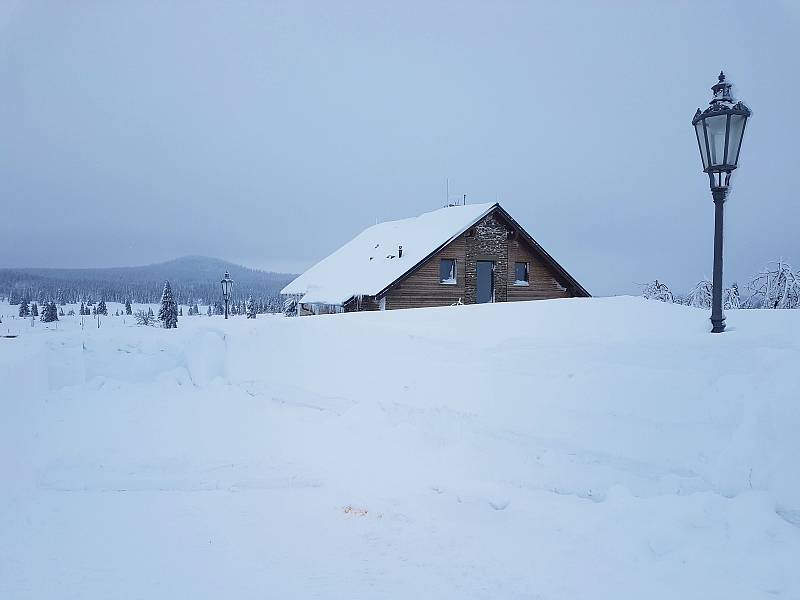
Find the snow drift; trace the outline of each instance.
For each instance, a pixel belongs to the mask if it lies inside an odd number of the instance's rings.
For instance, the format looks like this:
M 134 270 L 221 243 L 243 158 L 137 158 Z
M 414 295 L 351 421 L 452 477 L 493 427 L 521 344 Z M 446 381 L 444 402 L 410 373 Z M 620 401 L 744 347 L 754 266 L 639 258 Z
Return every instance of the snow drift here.
M 100 329 L 81 329 L 68 318 L 49 329 L 38 325 L 15 339 L 0 339 L 0 444 L 0 598 L 402 598 L 675 599 L 800 597 L 800 483 L 796 459 L 800 454 L 800 311 L 730 311 L 725 335 L 710 336 L 706 311 L 630 298 L 562 300 L 301 318 L 183 318 L 177 330 L 134 327 L 109 317 Z

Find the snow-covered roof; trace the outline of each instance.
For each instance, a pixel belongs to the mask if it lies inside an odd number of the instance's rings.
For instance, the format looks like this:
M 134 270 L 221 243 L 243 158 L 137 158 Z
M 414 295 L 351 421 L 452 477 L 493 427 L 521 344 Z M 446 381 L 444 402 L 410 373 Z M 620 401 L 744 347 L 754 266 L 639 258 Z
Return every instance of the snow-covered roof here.
M 280 293 L 290 295 L 302 295 L 301 302 L 340 305 L 355 296 L 364 295 L 375 296 L 435 251 L 461 234 L 494 208 L 496 204 L 487 203 L 462 206 L 450 206 L 411 218 L 381 223 L 368 228 L 332 254 L 313 266 L 285 287 Z M 402 245 L 402 258 L 398 250 Z

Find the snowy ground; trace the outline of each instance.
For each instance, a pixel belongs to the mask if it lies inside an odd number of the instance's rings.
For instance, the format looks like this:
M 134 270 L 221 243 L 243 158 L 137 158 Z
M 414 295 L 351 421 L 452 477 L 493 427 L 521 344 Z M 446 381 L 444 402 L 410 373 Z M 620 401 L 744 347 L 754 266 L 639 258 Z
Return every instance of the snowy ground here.
M 350 598 L 709 599 L 800 598 L 800 311 L 731 311 L 725 335 L 711 336 L 705 311 L 627 298 L 488 305 L 299 318 L 183 317 L 177 330 L 137 327 L 129 319 L 106 317 L 99 328 L 69 317 L 50 327 L 6 316 L 17 308 L 0 305 L 1 331 L 20 334 L 0 340 L 0 599 Z

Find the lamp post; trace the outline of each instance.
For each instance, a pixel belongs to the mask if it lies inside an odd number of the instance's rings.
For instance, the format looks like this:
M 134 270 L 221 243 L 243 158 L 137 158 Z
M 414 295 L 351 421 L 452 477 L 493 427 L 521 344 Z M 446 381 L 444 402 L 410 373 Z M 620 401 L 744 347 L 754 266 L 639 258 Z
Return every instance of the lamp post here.
M 696 135 L 703 165 L 703 171 L 708 174 L 713 201 L 715 205 L 715 221 L 712 293 L 712 333 L 722 333 L 725 329 L 725 319 L 722 309 L 723 228 L 724 205 L 729 189 L 731 173 L 737 168 L 742 141 L 746 123 L 752 112 L 744 103 L 735 101 L 731 94 L 731 84 L 726 81 L 725 75 L 722 71 L 718 78 L 718 83 L 712 87 L 713 96 L 707 108 L 703 112 L 698 108 L 692 120 Z
M 228 305 L 231 294 L 231 290 L 233 281 L 230 277 L 229 273 L 226 271 L 222 280 L 221 279 L 222 293 L 225 304 L 225 319 L 229 318 L 228 317 Z

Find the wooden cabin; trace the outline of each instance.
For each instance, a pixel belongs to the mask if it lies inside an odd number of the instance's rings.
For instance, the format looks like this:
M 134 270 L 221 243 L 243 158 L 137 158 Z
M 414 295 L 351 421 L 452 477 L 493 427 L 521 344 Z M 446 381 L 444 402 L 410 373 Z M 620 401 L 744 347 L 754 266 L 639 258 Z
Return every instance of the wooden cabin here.
M 283 289 L 282 294 L 297 299 L 299 314 L 308 314 L 429 307 L 481 303 L 576 297 L 589 297 L 589 293 L 499 205 L 495 203 L 447 207 L 412 218 L 378 224 L 365 230 L 347 244 L 306 271 Z

